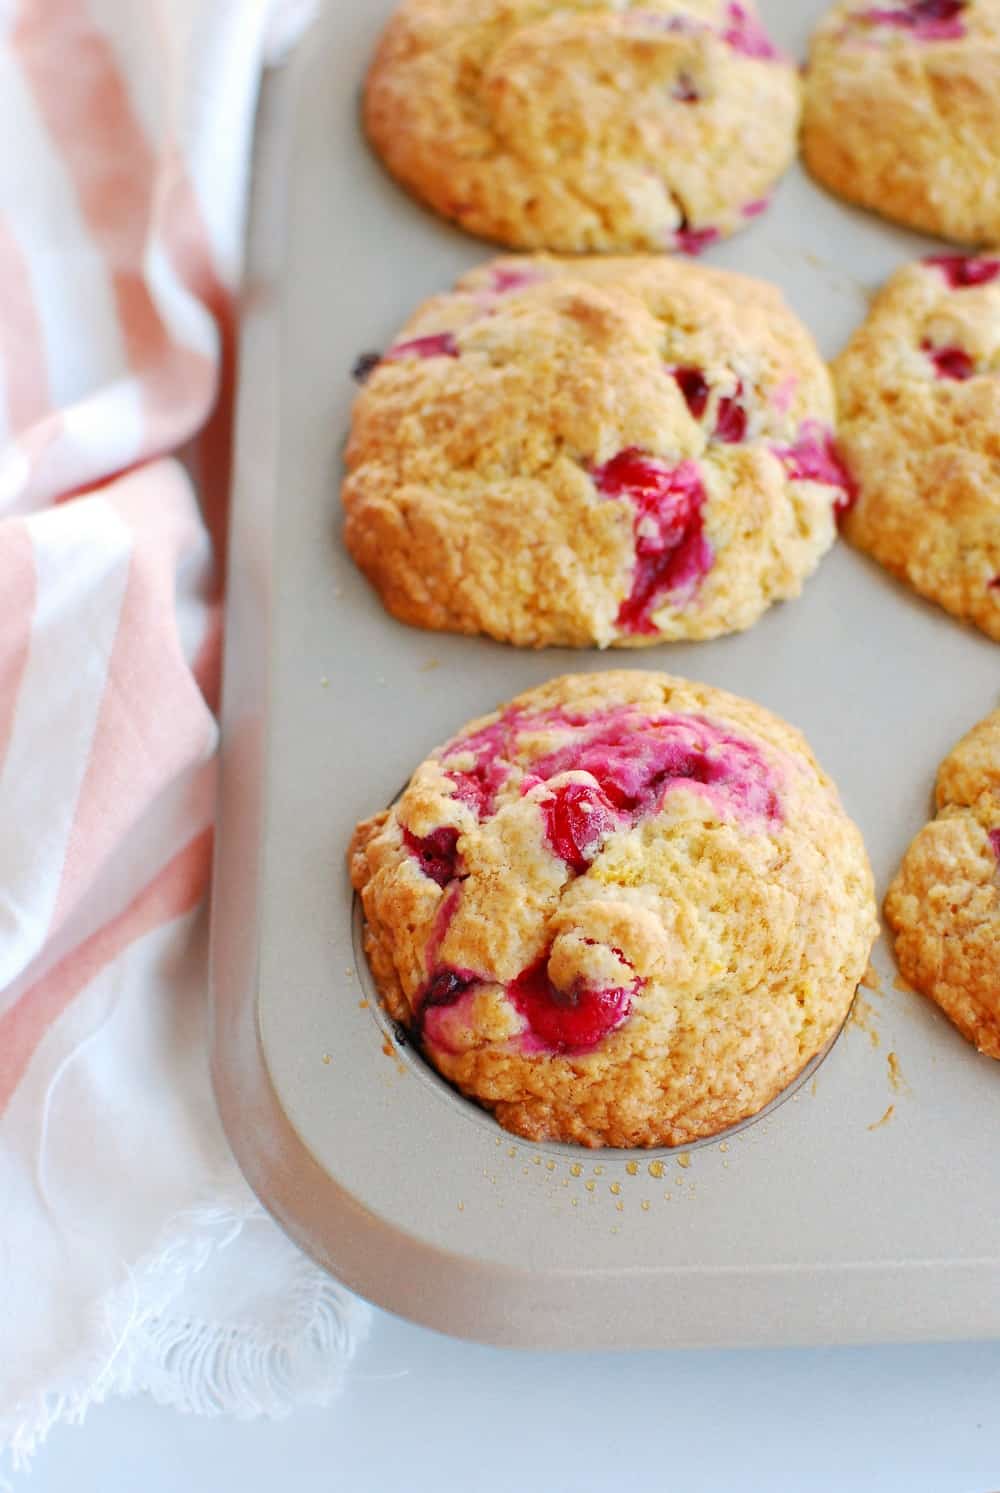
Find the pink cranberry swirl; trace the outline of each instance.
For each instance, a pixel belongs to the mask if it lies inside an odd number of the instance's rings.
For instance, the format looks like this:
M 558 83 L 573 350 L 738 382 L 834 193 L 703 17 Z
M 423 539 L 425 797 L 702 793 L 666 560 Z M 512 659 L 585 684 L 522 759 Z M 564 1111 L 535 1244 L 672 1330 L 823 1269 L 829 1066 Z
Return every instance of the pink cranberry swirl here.
M 602 1144 L 673 1144 L 722 1127 L 769 1101 L 838 1028 L 863 968 L 873 922 L 867 869 L 859 839 L 800 736 L 761 708 L 703 686 L 639 671 L 557 679 L 462 732 L 423 764 L 394 808 L 359 828 L 351 869 L 365 908 L 369 957 L 386 1007 L 443 1076 L 521 1134 Z
M 890 28 L 906 33 L 921 42 L 960 41 L 966 34 L 964 15 L 970 5 L 970 0 L 896 0 L 895 4 L 888 6 L 872 6 L 857 13 L 856 19 L 870 26 L 878 28 Z

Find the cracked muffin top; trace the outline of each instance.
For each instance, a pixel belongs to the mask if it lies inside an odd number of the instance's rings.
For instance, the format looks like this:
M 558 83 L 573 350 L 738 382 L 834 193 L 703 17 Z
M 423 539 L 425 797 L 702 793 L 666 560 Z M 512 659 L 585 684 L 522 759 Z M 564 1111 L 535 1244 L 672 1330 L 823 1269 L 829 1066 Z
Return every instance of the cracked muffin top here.
M 406 0 L 387 27 L 368 76 L 364 116 L 370 139 L 392 173 L 415 195 L 471 232 L 512 247 L 570 252 L 680 249 L 691 253 L 741 227 L 765 209 L 768 193 L 795 155 L 800 103 L 798 71 L 769 41 L 751 4 L 725 0 L 477 0 Z
M 877 932 L 871 874 L 861 837 L 799 732 L 755 704 L 706 686 L 656 673 L 623 671 L 558 678 L 467 727 L 420 766 L 395 805 L 358 826 L 351 849 L 352 880 L 364 904 L 367 955 L 383 1002 L 442 1075 L 522 1137 L 599 1146 L 677 1145 L 717 1133 L 759 1112 L 829 1043 L 846 1017 Z
M 802 144 L 805 161 L 814 176 L 837 195 L 911 227 L 970 245 L 1000 243 L 1000 0 L 847 0 L 833 6 L 813 35 L 806 81 Z
M 902 267 L 874 299 L 867 318 L 833 366 L 839 413 L 838 438 L 859 493 L 845 524 L 846 537 L 923 595 L 1000 642 L 1000 257 L 944 254 Z
M 795 596 L 835 539 L 836 522 L 852 502 L 853 486 L 833 443 L 834 400 L 829 376 L 809 335 L 772 285 L 674 257 L 558 259 L 543 257 L 501 260 L 472 271 L 453 291 L 424 303 L 382 359 L 364 362 L 367 382 L 354 408 L 344 489 L 347 547 L 396 617 L 424 628 L 489 635 L 518 645 L 641 646 L 669 639 L 704 639 L 747 628 L 774 602 Z
M 1000 1058 L 1000 709 L 976 726 L 943 762 L 937 780 L 937 817 L 918 834 L 907 852 L 886 900 L 886 917 L 895 934 L 896 955 L 904 978 L 941 1008 L 966 1039 L 991 1058 Z

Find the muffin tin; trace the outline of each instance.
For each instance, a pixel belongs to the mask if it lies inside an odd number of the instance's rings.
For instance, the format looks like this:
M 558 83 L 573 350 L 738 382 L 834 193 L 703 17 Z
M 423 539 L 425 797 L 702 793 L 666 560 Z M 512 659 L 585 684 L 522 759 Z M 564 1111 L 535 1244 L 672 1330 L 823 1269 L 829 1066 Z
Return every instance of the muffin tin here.
M 925 1000 L 897 988 L 890 949 L 878 943 L 872 980 L 834 1049 L 800 1087 L 748 1128 L 684 1152 L 614 1153 L 517 1141 L 435 1078 L 384 1022 L 361 957 L 344 853 L 354 822 L 390 800 L 412 767 L 468 719 L 556 673 L 632 666 L 681 673 L 757 699 L 803 729 L 866 836 L 881 896 L 910 838 L 928 816 L 935 767 L 961 734 L 996 704 L 1000 683 L 997 646 L 911 595 L 861 556 L 839 545 L 797 601 L 774 609 L 750 633 L 716 642 L 625 652 L 521 652 L 486 641 L 422 633 L 392 622 L 342 550 L 337 486 L 358 355 L 385 346 L 412 307 L 491 251 L 426 215 L 383 175 L 357 130 L 358 86 L 391 0 L 329 6 L 291 64 L 267 82 L 258 131 L 230 558 L 220 820 L 213 911 L 214 1076 L 225 1126 L 251 1185 L 300 1244 L 361 1295 L 426 1325 L 486 1342 L 547 1347 L 730 1345 L 927 1339 L 1000 1335 L 1000 1077 Z M 929 244 L 829 199 L 795 168 L 766 216 L 706 259 L 776 281 L 830 356 L 864 314 L 867 293 Z M 776 40 L 801 56 L 823 0 L 774 0 L 759 7 Z

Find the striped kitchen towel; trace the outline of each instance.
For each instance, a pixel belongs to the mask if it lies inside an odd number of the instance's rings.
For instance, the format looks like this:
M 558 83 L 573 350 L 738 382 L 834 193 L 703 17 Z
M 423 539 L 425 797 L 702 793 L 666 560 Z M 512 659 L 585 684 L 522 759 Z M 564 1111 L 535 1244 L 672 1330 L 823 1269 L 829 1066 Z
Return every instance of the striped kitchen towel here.
M 0 599 L 0 1452 L 26 1457 L 52 1424 L 115 1392 L 145 1390 L 186 1409 L 272 1411 L 332 1393 L 365 1319 L 363 1309 L 300 1257 L 258 1209 L 238 1177 L 216 1118 L 207 1075 L 205 901 L 212 847 L 222 598 L 221 543 L 227 490 L 237 299 L 252 123 L 261 69 L 279 37 L 287 44 L 305 21 L 306 6 L 268 0 L 0 0 Z

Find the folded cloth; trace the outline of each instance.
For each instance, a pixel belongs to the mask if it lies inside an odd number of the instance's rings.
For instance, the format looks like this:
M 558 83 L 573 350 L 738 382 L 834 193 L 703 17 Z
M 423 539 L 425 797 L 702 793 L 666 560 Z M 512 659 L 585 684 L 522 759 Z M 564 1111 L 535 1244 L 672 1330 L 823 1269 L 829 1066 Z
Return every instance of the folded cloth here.
M 332 1395 L 366 1322 L 366 1310 L 301 1256 L 256 1205 L 236 1171 L 217 1120 L 208 1077 L 204 901 L 211 857 L 222 595 L 219 562 L 226 494 L 236 306 L 253 116 L 260 75 L 275 38 L 287 45 L 307 19 L 299 0 L 7 0 L 0 20 L 0 582 L 0 1451 L 24 1459 L 56 1419 L 77 1417 L 110 1393 L 149 1390 L 161 1401 L 200 1411 L 275 1412 Z M 200 505 L 188 473 L 199 472 Z

